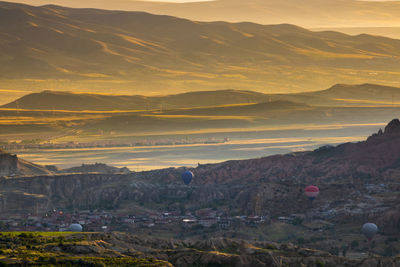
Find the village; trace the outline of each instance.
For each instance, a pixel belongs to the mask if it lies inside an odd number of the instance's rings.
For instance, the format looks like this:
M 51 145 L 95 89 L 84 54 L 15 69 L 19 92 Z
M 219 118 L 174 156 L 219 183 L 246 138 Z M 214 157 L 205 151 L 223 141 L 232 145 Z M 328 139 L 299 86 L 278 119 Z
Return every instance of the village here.
M 74 211 L 66 210 L 58 210 L 54 209 L 42 214 L 26 214 L 10 215 L 5 218 L 0 218 L 0 231 L 45 231 L 49 232 L 60 231 L 69 231 L 70 224 L 80 224 L 85 232 L 128 231 L 141 228 L 146 229 L 152 228 L 157 229 L 173 228 L 177 226 L 185 229 L 210 228 L 223 230 L 236 229 L 242 227 L 254 227 L 264 224 L 269 224 L 274 222 L 278 222 L 295 225 L 303 224 L 303 226 L 317 223 L 317 227 L 314 226 L 310 227 L 314 230 L 318 230 L 332 226 L 326 220 L 331 219 L 339 214 L 349 214 L 354 216 L 357 211 L 356 207 L 336 210 L 325 207 L 308 212 L 304 214 L 293 214 L 286 216 L 276 216 L 272 217 L 268 215 L 250 216 L 243 215 L 233 216 L 226 215 L 224 212 L 210 208 L 199 209 L 193 212 L 187 212 L 183 215 L 181 211 L 159 211 L 124 214 L 120 212 L 116 213 L 112 211 L 100 210 L 78 210 Z
M 10 151 L 36 149 L 66 149 L 89 148 L 125 147 L 157 146 L 172 145 L 204 144 L 225 143 L 229 141 L 229 138 L 217 139 L 212 137 L 208 138 L 167 138 L 156 138 L 158 139 L 149 138 L 134 140 L 102 140 L 87 142 L 78 142 L 74 141 L 64 142 L 58 142 L 47 140 L 36 139 L 28 140 L 19 140 L 5 141 L 0 140 L 0 149 Z
M 186 228 L 202 227 L 207 228 L 213 227 L 219 229 L 227 229 L 245 226 L 255 226 L 265 223 L 269 223 L 270 220 L 268 216 L 239 216 L 229 217 L 223 216 L 213 209 L 206 208 L 195 211 L 194 214 L 190 213 L 182 215 L 177 212 L 161 212 L 143 215 L 128 214 L 124 215 L 119 214 L 117 215 L 109 211 L 87 210 L 72 211 L 53 210 L 41 215 L 25 214 L 15 215 L 0 219 L 0 230 L 5 231 L 46 231 L 50 232 L 59 231 L 69 231 L 69 226 L 74 223 L 81 224 L 84 232 L 103 232 L 123 230 L 138 228 L 153 228 L 169 226 L 180 226 Z M 283 217 L 279 220 L 287 221 L 287 217 Z

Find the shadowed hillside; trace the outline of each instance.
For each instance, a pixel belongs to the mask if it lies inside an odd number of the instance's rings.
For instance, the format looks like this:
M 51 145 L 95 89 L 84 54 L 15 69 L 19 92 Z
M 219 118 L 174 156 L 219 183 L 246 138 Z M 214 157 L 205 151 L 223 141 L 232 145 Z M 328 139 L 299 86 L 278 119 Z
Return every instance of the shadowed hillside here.
M 0 149 L 0 176 L 19 176 L 40 175 L 51 174 L 53 173 L 45 168 L 45 167 L 20 159 L 15 155 L 4 152 Z
M 389 27 L 379 27 L 375 26 L 367 27 L 356 27 L 352 26 L 344 27 L 333 27 L 335 26 L 328 28 L 314 28 L 311 30 L 316 31 L 333 31 L 340 32 L 351 35 L 357 35 L 366 33 L 372 35 L 376 35 L 383 36 L 395 39 L 400 39 L 400 27 L 396 26 L 396 27 L 387 26 Z
M 286 101 L 306 104 L 316 106 L 369 106 L 391 106 L 400 104 L 400 88 L 371 84 L 348 85 L 344 84 L 337 84 L 328 89 L 319 91 L 293 94 L 267 94 L 251 91 L 234 90 L 202 91 L 172 95 L 158 96 L 128 95 L 115 95 L 89 94 L 68 92 L 50 91 L 43 91 L 39 93 L 28 94 L 14 101 L 4 105 L 0 108 L 39 110 L 57 110 L 78 111 L 82 110 L 93 111 L 118 111 L 137 110 L 148 111 L 153 109 L 162 110 L 168 110 L 182 108 L 196 108 L 239 104 L 248 105 L 255 103 L 262 103 L 274 101 L 285 101 L 274 105 L 279 108 L 280 103 L 284 109 L 284 107 L 288 108 Z M 231 107 L 231 111 L 239 107 Z
M 203 178 L 201 182 L 204 183 L 226 182 L 233 177 L 240 179 L 245 176 L 248 180 L 256 181 L 268 177 L 271 179 L 284 180 L 288 179 L 300 182 L 312 183 L 317 180 L 332 179 L 339 183 L 341 179 L 350 183 L 357 183 L 357 179 L 381 179 L 381 181 L 393 178 L 398 173 L 400 153 L 397 148 L 400 140 L 400 121 L 396 119 L 390 122 L 384 129 L 369 137 L 366 141 L 355 143 L 346 143 L 335 147 L 331 146 L 323 147 L 311 152 L 305 152 L 281 155 L 246 161 L 233 161 L 215 165 L 206 166 L 197 170 L 198 175 Z
M 186 108 L 206 106 L 212 106 L 247 103 L 264 102 L 268 100 L 268 96 L 261 93 L 251 91 L 229 90 L 223 90 L 219 91 L 209 91 L 192 92 L 174 95 L 158 96 L 151 97 L 138 95 L 134 96 L 107 95 L 95 94 L 75 94 L 71 92 L 44 91 L 40 93 L 29 94 L 1 107 L 5 108 L 14 108 L 40 110 L 110 110 L 122 111 L 125 110 L 142 110 L 159 109 Z

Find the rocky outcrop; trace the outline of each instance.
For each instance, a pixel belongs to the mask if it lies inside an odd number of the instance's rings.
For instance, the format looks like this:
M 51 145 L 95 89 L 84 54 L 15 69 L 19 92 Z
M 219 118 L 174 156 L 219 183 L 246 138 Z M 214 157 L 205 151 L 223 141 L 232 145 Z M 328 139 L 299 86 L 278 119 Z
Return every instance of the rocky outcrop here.
M 0 176 L 4 176 L 13 175 L 17 174 L 18 170 L 18 159 L 16 155 L 12 155 L 4 152 L 0 150 Z
M 43 175 L 50 175 L 54 174 L 52 171 L 43 166 L 26 161 L 18 158 L 18 170 L 16 175 L 19 176 L 24 176 Z
M 61 170 L 56 167 L 51 165 L 43 166 L 29 162 L 19 158 L 17 155 L 13 155 L 0 150 L 0 177 L 5 176 L 9 177 L 26 176 L 46 175 L 50 175 L 58 173 L 91 173 L 114 174 L 126 174 L 131 172 L 128 168 L 124 167 L 123 168 L 119 168 L 107 165 L 102 163 L 90 164 L 83 164 L 80 166 Z
M 233 161 L 224 162 L 219 164 L 202 165 L 195 170 L 197 179 L 196 182 L 213 184 L 214 183 L 228 183 L 232 182 L 239 183 L 245 182 L 245 183 L 268 180 L 269 181 L 295 181 L 301 183 L 315 183 L 315 181 L 342 180 L 352 183 L 359 179 L 389 177 L 391 176 L 387 174 L 400 169 L 400 121 L 396 119 L 390 122 L 385 128 L 384 132 L 381 131 L 362 142 L 341 144 L 335 147 L 329 146 L 322 147 L 314 151 L 308 152 L 293 153 L 284 155 L 278 155 L 257 159 Z
M 396 267 L 400 266 L 400 257 L 391 257 L 365 256 L 360 259 L 352 259 L 336 256 L 324 251 L 286 244 L 276 244 L 268 242 L 250 242 L 225 238 L 213 238 L 206 241 L 188 241 L 168 240 L 160 238 L 145 238 L 126 233 L 114 232 L 110 233 L 87 233 L 71 234 L 65 233 L 61 236 L 56 233 L 50 233 L 43 236 L 39 233 L 31 234 L 23 233 L 12 236 L 4 232 L 0 238 L 0 245 L 4 247 L 12 246 L 15 250 L 4 250 L 0 263 L 15 266 L 68 266 L 175 266 L 183 267 L 201 266 L 263 267 L 306 266 L 370 267 L 391 266 Z M 23 249 L 26 253 L 14 253 Z
M 106 174 L 125 173 L 129 173 L 131 172 L 127 167 L 119 168 L 111 166 L 101 163 L 96 163 L 94 164 L 82 164 L 81 166 L 68 168 L 69 169 L 64 169 L 57 172 L 62 173 L 101 173 Z
M 278 244 L 267 242 L 250 242 L 225 238 L 214 238 L 204 241 L 188 241 L 184 242 L 175 240 L 168 240 L 157 238 L 146 238 L 124 233 L 113 233 L 109 234 L 96 234 L 88 236 L 88 242 L 84 249 L 82 245 L 76 245 L 76 249 L 71 245 L 63 245 L 63 250 L 67 246 L 71 252 L 101 253 L 106 249 L 119 252 L 121 258 L 125 255 L 139 255 L 169 262 L 174 266 L 180 266 L 184 267 L 195 266 L 225 266 L 246 267 L 269 266 L 273 267 L 294 266 L 348 266 L 359 267 L 400 266 L 400 258 L 392 257 L 382 257 L 372 256 L 363 259 L 353 260 L 347 258 L 335 256 L 325 251 L 310 249 L 289 244 Z M 98 243 L 102 243 L 100 248 Z
M 396 206 L 398 207 L 392 207 L 383 213 L 377 218 L 377 222 L 387 233 L 391 234 L 396 235 L 399 233 L 400 227 L 400 206 Z
M 20 159 L 15 155 L 14 155 L 0 151 L 0 176 L 21 176 L 44 175 L 49 175 L 53 173 L 46 168 L 42 166 Z
M 385 127 L 384 134 L 389 135 L 399 135 L 400 133 L 400 123 L 399 119 L 394 119 Z

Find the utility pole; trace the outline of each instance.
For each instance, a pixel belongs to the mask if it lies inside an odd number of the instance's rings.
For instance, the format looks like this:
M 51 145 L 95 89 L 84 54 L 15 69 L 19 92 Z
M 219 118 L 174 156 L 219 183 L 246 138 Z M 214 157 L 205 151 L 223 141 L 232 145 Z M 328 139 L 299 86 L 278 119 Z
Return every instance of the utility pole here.
M 394 104 L 394 92 L 392 92 L 392 107 Z

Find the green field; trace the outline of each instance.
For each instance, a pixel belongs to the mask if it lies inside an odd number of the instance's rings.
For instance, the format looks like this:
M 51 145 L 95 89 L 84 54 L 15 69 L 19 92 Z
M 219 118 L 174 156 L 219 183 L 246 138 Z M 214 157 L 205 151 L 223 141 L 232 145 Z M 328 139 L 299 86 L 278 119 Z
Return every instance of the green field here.
M 107 248 L 107 244 L 103 245 L 104 241 L 100 239 L 96 238 L 97 233 L 50 232 L 0 232 L 0 264 L 7 265 L 26 266 L 29 262 L 29 266 L 171 266 L 166 262 L 150 258 L 138 258 L 134 256 L 125 255 Z

